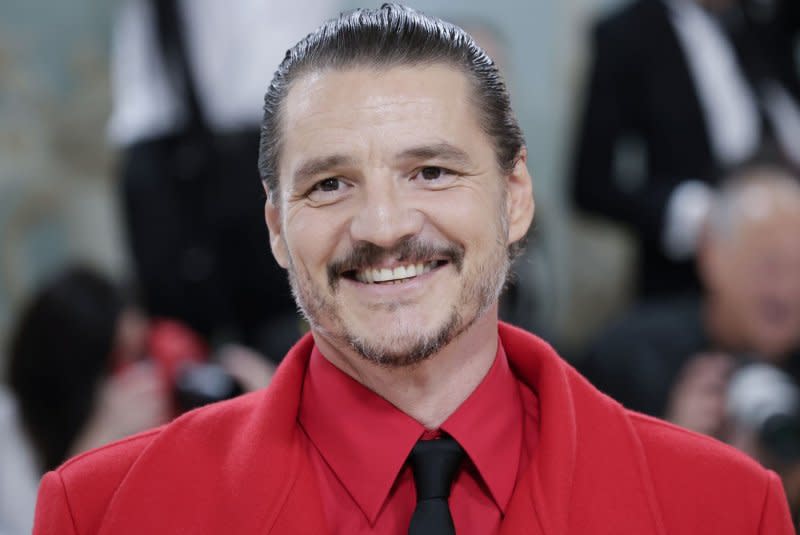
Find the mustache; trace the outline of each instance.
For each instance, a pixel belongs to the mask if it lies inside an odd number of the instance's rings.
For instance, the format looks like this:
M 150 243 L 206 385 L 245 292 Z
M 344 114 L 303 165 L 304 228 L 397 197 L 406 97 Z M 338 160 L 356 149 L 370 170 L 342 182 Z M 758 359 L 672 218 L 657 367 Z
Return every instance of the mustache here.
M 396 258 L 399 263 L 416 263 L 429 261 L 434 258 L 439 259 L 443 258 L 452 263 L 458 272 L 462 270 L 464 255 L 464 247 L 451 243 L 444 245 L 427 243 L 418 238 L 410 237 L 400 241 L 390 248 L 384 248 L 369 242 L 360 242 L 355 245 L 352 250 L 343 257 L 330 262 L 327 267 L 328 282 L 334 289 L 339 279 L 345 272 L 359 270 L 375 265 L 387 258 Z

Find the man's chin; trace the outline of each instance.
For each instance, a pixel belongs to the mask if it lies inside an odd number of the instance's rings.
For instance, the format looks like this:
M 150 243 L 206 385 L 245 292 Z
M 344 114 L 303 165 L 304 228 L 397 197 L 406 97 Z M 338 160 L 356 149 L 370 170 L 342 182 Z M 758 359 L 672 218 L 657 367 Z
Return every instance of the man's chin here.
M 382 366 L 398 368 L 415 365 L 426 360 L 437 353 L 463 331 L 462 318 L 456 311 L 452 311 L 451 315 L 440 323 L 439 328 L 432 328 L 428 325 L 401 325 L 397 324 L 392 327 L 383 326 L 373 329 L 367 328 L 354 332 L 348 332 L 345 336 L 347 344 L 360 356 L 366 360 Z

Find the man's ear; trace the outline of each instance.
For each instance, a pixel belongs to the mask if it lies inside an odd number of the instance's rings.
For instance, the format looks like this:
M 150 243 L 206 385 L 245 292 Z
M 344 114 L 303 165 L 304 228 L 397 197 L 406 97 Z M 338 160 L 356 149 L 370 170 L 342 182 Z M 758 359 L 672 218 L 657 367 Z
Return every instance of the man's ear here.
M 279 265 L 286 269 L 288 268 L 288 252 L 285 241 L 282 234 L 282 225 L 280 205 L 280 199 L 278 194 L 270 193 L 267 189 L 267 198 L 265 202 L 265 218 L 269 231 L 272 253 Z
M 527 149 L 523 146 L 512 171 L 506 178 L 506 204 L 508 228 L 508 239 L 510 244 L 522 239 L 527 233 L 532 222 L 535 209 L 532 187 L 532 180 L 527 168 Z

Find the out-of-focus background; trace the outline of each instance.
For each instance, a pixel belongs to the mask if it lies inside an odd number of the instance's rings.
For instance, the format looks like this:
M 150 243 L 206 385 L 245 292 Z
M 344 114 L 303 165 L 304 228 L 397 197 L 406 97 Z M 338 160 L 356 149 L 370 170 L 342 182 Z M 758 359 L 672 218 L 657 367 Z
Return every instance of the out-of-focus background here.
M 345 9 L 375 6 L 337 0 L 142 0 L 45 2 L 28 0 L 0 3 L 0 380 L 0 534 L 27 533 L 38 476 L 72 454 L 160 423 L 188 407 L 265 385 L 285 350 L 302 332 L 282 275 L 268 254 L 255 157 L 262 96 L 285 50 L 321 22 Z M 462 25 L 497 60 L 511 90 L 513 104 L 526 136 L 537 204 L 536 223 L 503 304 L 503 317 L 542 335 L 600 388 L 634 408 L 733 443 L 782 475 L 795 512 L 800 502 L 800 214 L 800 10 L 795 0 L 463 0 L 414 0 L 411 6 Z

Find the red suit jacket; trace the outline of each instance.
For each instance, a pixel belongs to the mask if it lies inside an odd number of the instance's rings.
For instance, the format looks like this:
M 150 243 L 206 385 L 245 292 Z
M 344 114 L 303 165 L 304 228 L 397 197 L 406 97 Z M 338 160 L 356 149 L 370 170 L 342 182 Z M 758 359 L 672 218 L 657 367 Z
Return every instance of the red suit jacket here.
M 789 535 L 794 533 L 779 478 L 740 453 L 713 440 L 626 410 L 591 386 L 540 339 L 519 329 L 500 323 L 499 334 L 516 375 L 538 393 L 541 419 L 540 442 L 526 474 L 519 481 L 506 513 L 501 533 L 550 535 L 737 534 Z M 314 341 L 307 335 L 288 353 L 268 389 L 188 413 L 168 425 L 78 456 L 43 478 L 37 506 L 34 535 L 273 534 L 325 534 L 336 530 L 325 525 L 315 479 L 300 445 L 296 419 L 304 375 Z

